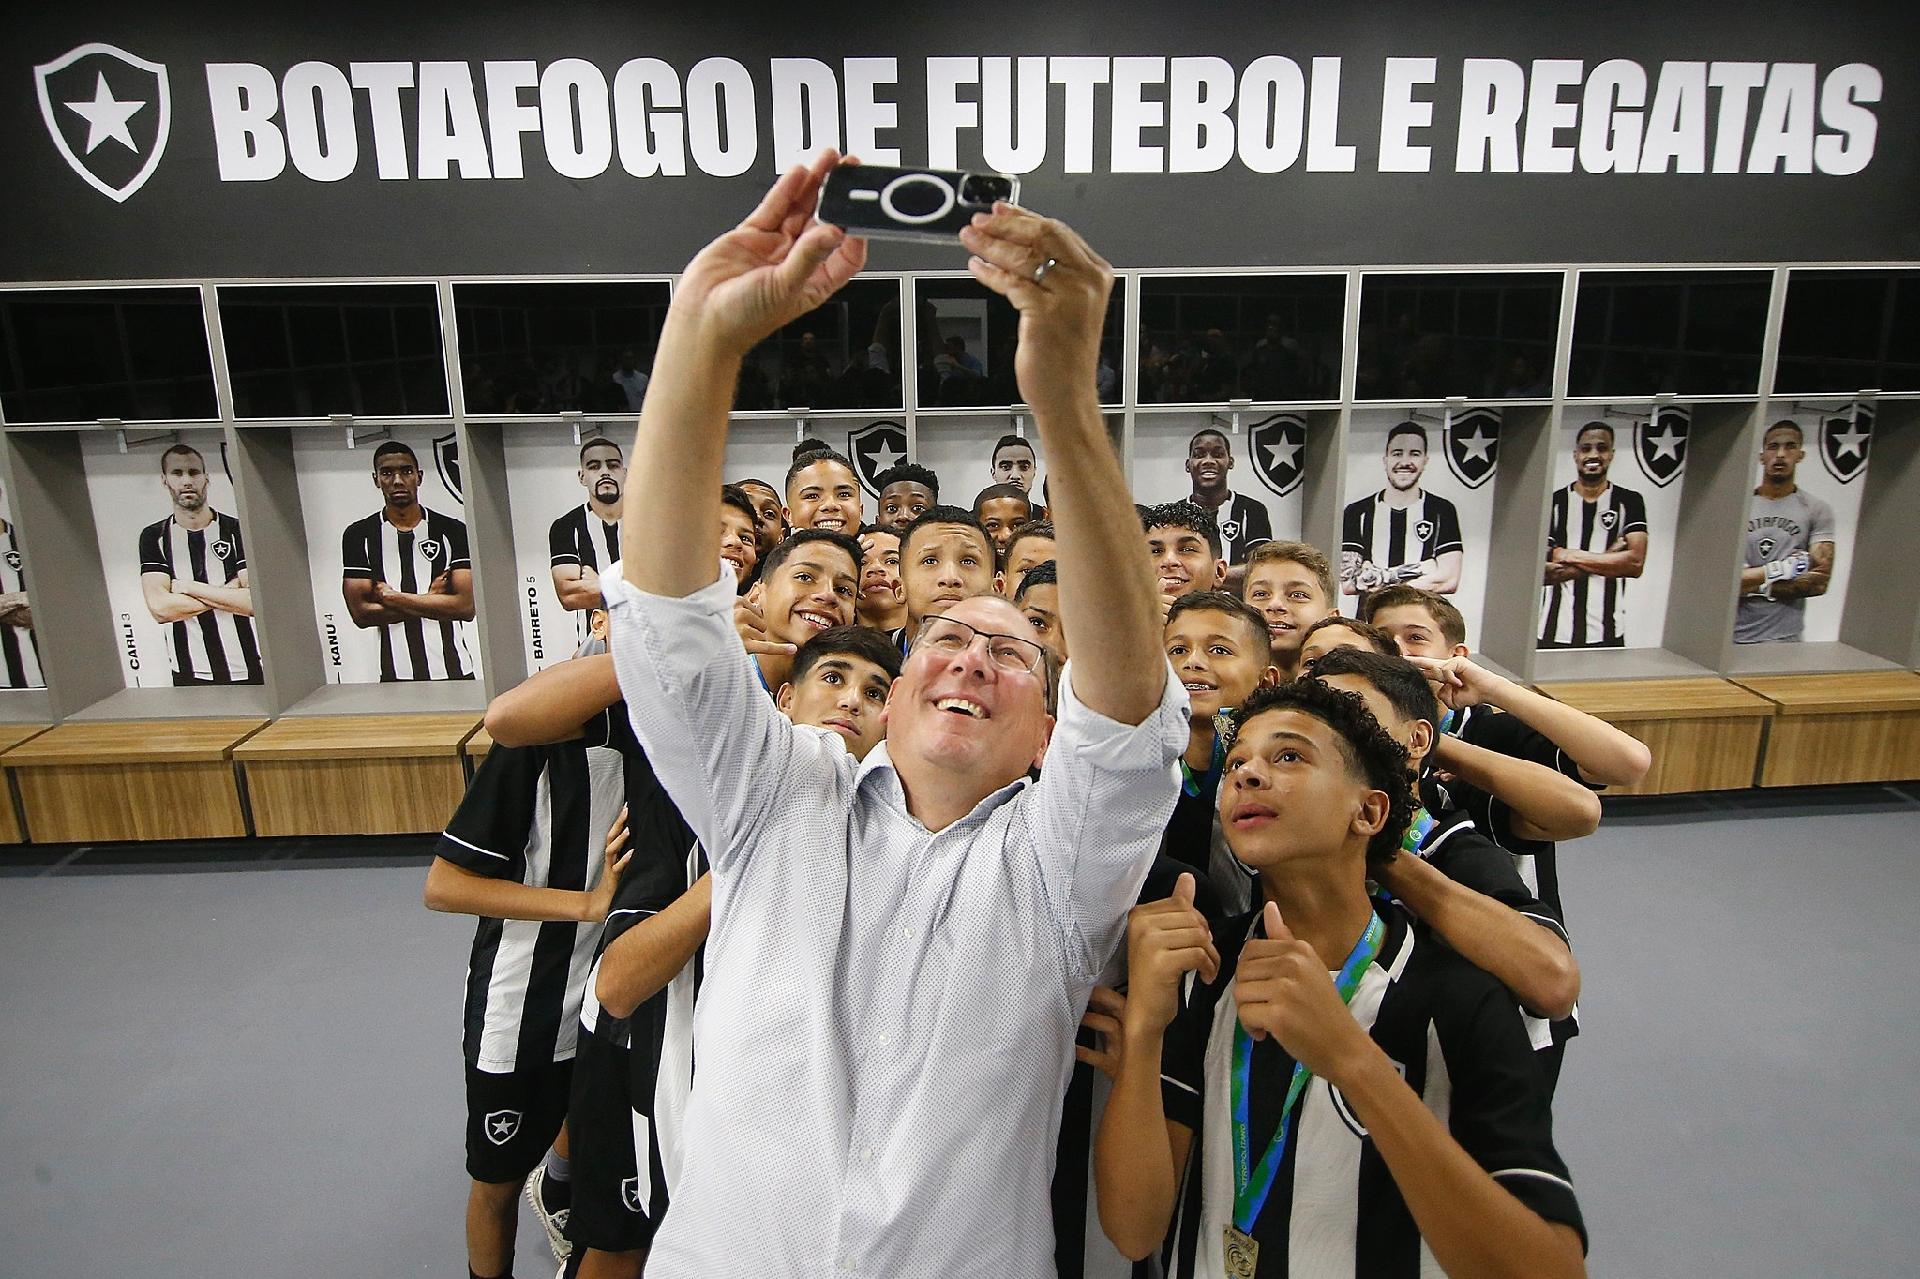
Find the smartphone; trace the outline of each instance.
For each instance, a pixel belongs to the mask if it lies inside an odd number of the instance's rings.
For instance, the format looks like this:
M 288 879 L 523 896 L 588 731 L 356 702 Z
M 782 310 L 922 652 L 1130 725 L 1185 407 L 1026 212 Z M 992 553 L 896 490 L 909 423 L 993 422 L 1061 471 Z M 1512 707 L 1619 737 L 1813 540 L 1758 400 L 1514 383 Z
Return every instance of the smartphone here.
M 817 212 L 818 220 L 840 226 L 856 236 L 923 241 L 951 241 L 976 213 L 990 211 L 996 201 L 1018 202 L 1019 181 L 1016 177 L 990 173 L 853 165 L 834 168 L 822 183 Z

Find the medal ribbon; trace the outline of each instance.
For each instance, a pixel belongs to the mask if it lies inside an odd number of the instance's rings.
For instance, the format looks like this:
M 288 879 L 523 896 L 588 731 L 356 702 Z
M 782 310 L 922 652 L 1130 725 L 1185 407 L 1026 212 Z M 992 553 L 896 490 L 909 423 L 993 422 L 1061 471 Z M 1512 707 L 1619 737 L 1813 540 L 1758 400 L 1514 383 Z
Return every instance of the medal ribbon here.
M 1249 1092 L 1253 1040 L 1236 1018 L 1231 1086 L 1232 1121 L 1231 1126 L 1235 1177 L 1234 1225 L 1248 1236 L 1269 1195 L 1286 1150 L 1297 1105 L 1312 1074 L 1297 1061 L 1294 1065 L 1279 1126 L 1257 1166 L 1250 1167 Z M 1350 1003 L 1365 971 L 1378 954 L 1385 935 L 1385 926 L 1376 912 L 1344 962 L 1334 982 L 1343 1003 Z
M 1421 848 L 1430 832 L 1436 824 L 1436 820 L 1424 806 L 1416 808 L 1402 841 L 1402 851 L 1414 856 L 1419 856 Z
M 1202 780 L 1206 778 L 1217 778 L 1222 769 L 1227 749 L 1222 733 L 1215 731 L 1209 768 L 1205 778 L 1197 777 L 1183 757 L 1180 761 L 1183 783 L 1183 791 L 1189 797 L 1199 797 Z M 1216 724 L 1221 716 L 1216 715 Z

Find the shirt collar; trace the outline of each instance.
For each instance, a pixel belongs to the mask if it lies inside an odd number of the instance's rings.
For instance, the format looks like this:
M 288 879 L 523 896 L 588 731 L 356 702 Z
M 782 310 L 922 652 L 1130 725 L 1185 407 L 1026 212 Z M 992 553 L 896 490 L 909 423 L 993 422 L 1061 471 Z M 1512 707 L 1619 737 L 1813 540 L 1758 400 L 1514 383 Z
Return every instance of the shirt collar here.
M 903 784 L 888 752 L 888 743 L 883 740 L 874 747 L 858 765 L 854 777 L 854 788 L 856 793 L 872 779 L 872 784 L 880 788 L 879 793 L 892 807 L 911 816 L 907 807 Z M 982 798 L 965 816 L 946 830 L 976 821 L 1011 799 L 1030 782 L 1030 778 L 1022 776 Z

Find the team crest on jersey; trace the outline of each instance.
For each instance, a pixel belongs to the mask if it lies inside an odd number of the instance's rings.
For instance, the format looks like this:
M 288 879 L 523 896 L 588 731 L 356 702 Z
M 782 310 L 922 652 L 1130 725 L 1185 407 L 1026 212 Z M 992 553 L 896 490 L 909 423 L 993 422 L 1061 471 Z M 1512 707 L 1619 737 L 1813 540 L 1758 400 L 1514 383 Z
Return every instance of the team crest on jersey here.
M 1662 408 L 1655 413 L 1650 421 L 1636 424 L 1634 429 L 1635 457 L 1643 474 L 1658 487 L 1667 487 L 1683 473 L 1687 454 L 1690 411 L 1683 408 Z
M 626 1178 L 621 1182 L 620 1191 L 623 1204 L 629 1212 L 640 1213 L 644 1211 L 640 1190 L 640 1179 L 636 1176 Z
M 485 1135 L 488 1141 L 497 1146 L 504 1146 L 516 1135 L 521 1126 L 523 1117 L 522 1112 L 515 1110 L 499 1110 L 485 1114 L 483 1122 Z
M 453 433 L 433 438 L 432 449 L 436 469 L 444 486 L 454 499 L 464 505 L 464 499 L 461 478 L 459 451 L 457 436 Z
M 1599 521 L 1603 528 L 1610 531 L 1615 527 L 1618 521 L 1617 513 L 1611 509 L 1600 513 Z
M 214 541 L 211 548 L 215 557 L 224 560 L 231 556 L 233 549 L 232 545 L 229 541 L 223 539 Z
M 1222 538 L 1226 541 L 1232 542 L 1237 541 L 1240 536 L 1242 527 L 1239 521 L 1230 519 L 1219 524 L 1219 531 Z
M 123 202 L 143 186 L 155 170 L 168 141 L 171 116 L 168 68 L 104 43 L 88 43 L 34 69 L 37 95 L 43 120 L 59 155 L 87 184 L 116 202 Z
M 847 456 L 853 461 L 863 489 L 875 498 L 879 496 L 878 475 L 907 460 L 907 439 L 904 426 L 892 421 L 878 421 L 847 433 Z
M 440 558 L 442 543 L 437 539 L 428 538 L 417 544 L 419 552 L 423 558 L 431 562 L 436 562 Z
M 1827 418 L 1822 421 L 1819 433 L 1819 449 L 1821 460 L 1831 475 L 1842 484 L 1850 484 L 1866 470 L 1874 419 L 1874 409 L 1862 404 L 1850 415 Z
M 5 554 L 5 562 L 10 569 L 17 571 L 21 569 L 23 562 L 23 558 L 17 550 L 9 549 Z
M 1421 520 L 1415 526 L 1415 535 L 1419 540 L 1424 541 L 1432 537 L 1435 527 L 1433 522 L 1429 520 Z
M 1477 489 L 1493 478 L 1497 467 L 1501 419 L 1499 413 L 1490 409 L 1471 409 L 1449 417 L 1445 425 L 1445 452 L 1449 467 L 1459 481 L 1469 489 Z
M 1760 538 L 1757 544 L 1757 549 L 1763 560 L 1771 560 L 1779 543 L 1773 535 L 1767 535 Z
M 1252 425 L 1247 434 L 1255 472 L 1264 484 L 1278 495 L 1285 496 L 1299 486 L 1304 475 L 1305 420 L 1297 414 L 1277 414 Z

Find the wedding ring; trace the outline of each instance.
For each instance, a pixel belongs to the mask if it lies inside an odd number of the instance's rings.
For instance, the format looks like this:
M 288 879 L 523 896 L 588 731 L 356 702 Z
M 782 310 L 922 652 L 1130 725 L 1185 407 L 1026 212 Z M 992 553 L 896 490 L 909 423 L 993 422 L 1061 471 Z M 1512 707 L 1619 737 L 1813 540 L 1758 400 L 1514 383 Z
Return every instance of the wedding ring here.
M 1059 264 L 1057 259 L 1048 258 L 1034 268 L 1032 279 L 1035 284 L 1041 284 L 1048 272 Z

